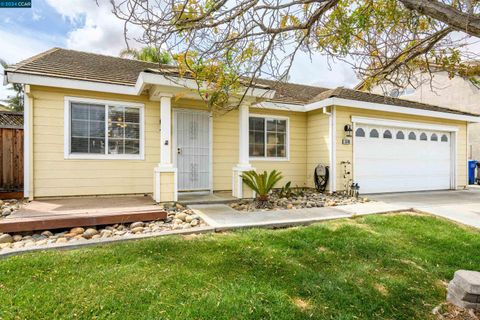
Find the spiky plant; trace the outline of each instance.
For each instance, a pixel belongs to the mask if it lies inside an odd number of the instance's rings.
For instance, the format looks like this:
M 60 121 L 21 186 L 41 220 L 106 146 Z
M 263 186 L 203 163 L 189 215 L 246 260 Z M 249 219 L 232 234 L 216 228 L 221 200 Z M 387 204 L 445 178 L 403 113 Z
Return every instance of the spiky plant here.
M 258 174 L 254 171 L 247 171 L 242 174 L 243 182 L 255 192 L 257 196 L 256 199 L 260 202 L 267 202 L 270 192 L 279 181 L 283 178 L 280 172 L 274 170 L 269 173 L 265 170 L 262 174 Z

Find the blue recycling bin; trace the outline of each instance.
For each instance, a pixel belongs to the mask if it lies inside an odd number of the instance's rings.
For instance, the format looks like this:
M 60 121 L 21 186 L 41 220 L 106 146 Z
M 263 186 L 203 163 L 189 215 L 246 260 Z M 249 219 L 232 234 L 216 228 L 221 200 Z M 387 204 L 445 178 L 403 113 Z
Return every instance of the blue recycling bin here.
M 475 160 L 469 160 L 468 163 L 468 172 L 469 184 L 473 185 L 474 183 L 475 185 L 475 170 L 477 166 L 477 161 Z

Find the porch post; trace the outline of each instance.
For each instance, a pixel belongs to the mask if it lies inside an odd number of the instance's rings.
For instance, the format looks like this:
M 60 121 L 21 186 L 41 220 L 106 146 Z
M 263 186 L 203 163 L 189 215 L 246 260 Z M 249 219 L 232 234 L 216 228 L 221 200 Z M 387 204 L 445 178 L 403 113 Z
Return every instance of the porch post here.
M 243 172 L 252 170 L 256 170 L 251 166 L 249 159 L 249 110 L 250 104 L 244 101 L 239 107 L 239 161 L 237 165 L 233 168 L 232 187 L 232 195 L 238 198 L 253 197 L 251 190 L 247 190 L 244 187 L 243 180 L 241 176 Z
M 172 114 L 171 101 L 172 95 L 168 94 L 160 94 L 160 162 L 154 169 L 154 188 L 153 197 L 156 202 L 168 202 L 177 201 L 177 171 L 172 162 L 171 151 L 172 145 Z

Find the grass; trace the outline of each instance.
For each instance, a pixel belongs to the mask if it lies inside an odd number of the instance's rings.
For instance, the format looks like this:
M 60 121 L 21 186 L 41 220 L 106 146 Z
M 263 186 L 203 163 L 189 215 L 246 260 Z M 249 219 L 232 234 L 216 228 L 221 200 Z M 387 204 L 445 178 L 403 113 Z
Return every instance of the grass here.
M 211 235 L 160 238 L 68 251 L 51 251 L 18 256 L 0 260 L 0 319 L 187 319 L 311 319 L 432 319 L 431 310 L 445 299 L 445 284 L 457 269 L 480 269 L 480 232 L 428 216 L 395 214 L 334 221 L 303 227 L 280 230 L 253 230 Z

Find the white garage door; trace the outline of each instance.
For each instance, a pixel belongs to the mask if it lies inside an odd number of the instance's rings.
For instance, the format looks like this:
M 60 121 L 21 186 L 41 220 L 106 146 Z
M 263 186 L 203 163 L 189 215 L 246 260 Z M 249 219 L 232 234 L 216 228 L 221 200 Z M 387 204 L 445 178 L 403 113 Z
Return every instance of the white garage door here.
M 386 127 L 356 124 L 354 147 L 354 178 L 360 187 L 360 193 L 374 193 L 431 190 L 438 190 L 451 189 L 451 135 L 447 132 L 433 131 L 403 128 Z

